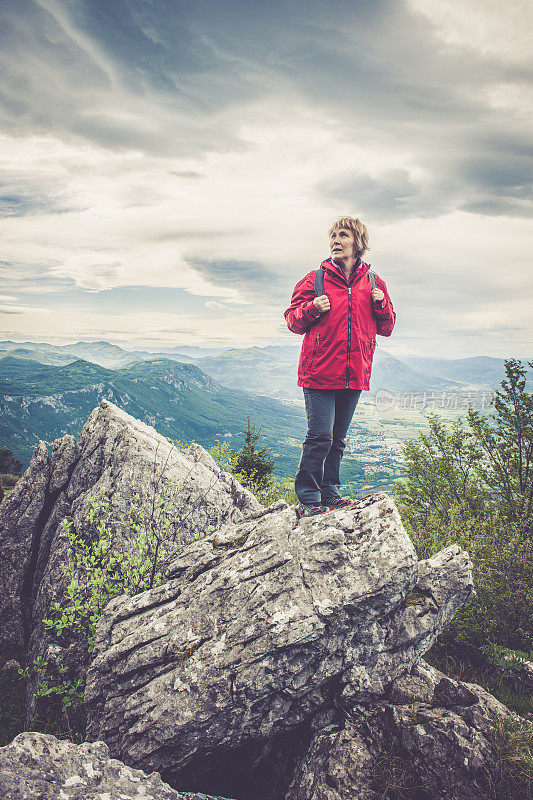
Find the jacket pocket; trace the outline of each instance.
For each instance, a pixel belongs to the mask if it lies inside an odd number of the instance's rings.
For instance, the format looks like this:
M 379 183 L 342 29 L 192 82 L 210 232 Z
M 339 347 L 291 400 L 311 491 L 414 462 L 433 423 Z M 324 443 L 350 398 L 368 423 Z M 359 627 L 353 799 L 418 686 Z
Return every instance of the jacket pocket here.
M 310 372 L 312 368 L 318 346 L 319 346 L 320 338 L 320 333 L 317 333 L 312 353 L 307 367 L 307 371 Z
M 366 371 L 367 379 L 369 380 L 371 375 L 373 356 L 376 344 L 375 336 L 371 336 L 367 341 L 365 351 L 366 349 Z

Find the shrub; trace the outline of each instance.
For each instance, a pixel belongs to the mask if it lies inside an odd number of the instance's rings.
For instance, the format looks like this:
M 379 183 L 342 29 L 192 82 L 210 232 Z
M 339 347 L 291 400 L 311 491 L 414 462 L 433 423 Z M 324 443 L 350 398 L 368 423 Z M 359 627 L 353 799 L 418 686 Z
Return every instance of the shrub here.
M 427 558 L 454 541 L 467 550 L 472 560 L 476 596 L 460 610 L 429 653 L 428 661 L 465 679 L 477 679 L 490 689 L 505 693 L 507 702 L 524 712 L 533 710 L 530 698 L 527 702 L 516 683 L 503 673 L 496 657 L 497 648 L 530 653 L 533 647 L 533 395 L 525 391 L 525 370 L 518 361 L 511 359 L 505 362 L 506 377 L 493 398 L 494 412 L 485 417 L 469 408 L 466 423 L 460 418 L 449 427 L 434 414 L 428 414 L 429 432 L 405 443 L 406 479 L 395 483 L 394 491 L 403 521 L 420 558 Z
M 290 505 L 298 502 L 294 488 L 294 482 L 289 479 L 281 479 L 274 475 L 275 460 L 265 447 L 258 451 L 255 446 L 260 434 L 255 427 L 250 425 L 250 418 L 248 418 L 248 425 L 245 431 L 245 442 L 243 448 L 236 450 L 232 448 L 229 442 L 217 440 L 216 444 L 209 451 L 219 466 L 224 470 L 233 474 L 238 481 L 252 492 L 262 504 L 267 506 L 282 498 Z
M 530 800 L 533 795 L 533 725 L 527 722 L 501 716 L 497 721 L 490 737 L 494 756 L 487 766 L 486 771 L 486 777 L 489 787 L 489 796 L 494 800 Z
M 22 471 L 23 467 L 22 461 L 15 459 L 11 450 L 4 448 L 0 448 L 0 473 L 13 473 L 19 476 Z
M 50 618 L 44 620 L 45 627 L 55 632 L 58 642 L 65 647 L 79 646 L 89 654 L 93 651 L 96 625 L 109 601 L 119 595 L 132 596 L 163 583 L 165 567 L 193 537 L 184 538 L 172 480 L 167 479 L 149 505 L 142 503 L 139 493 L 134 495 L 126 511 L 121 510 L 121 496 L 117 494 L 110 498 L 105 496 L 103 491 L 88 497 L 87 530 L 82 533 L 75 531 L 70 519 L 62 519 L 61 527 L 67 539 L 68 569 L 67 574 L 70 578 L 64 600 L 53 604 Z M 73 675 L 68 667 L 37 658 L 26 672 L 37 676 L 37 698 L 47 698 L 51 713 L 36 722 L 52 732 L 68 732 L 71 736 L 82 735 L 83 719 L 82 712 L 84 681 L 77 673 Z M 54 722 L 54 711 L 60 717 Z
M 260 434 L 255 427 L 250 425 L 250 419 L 248 416 L 248 425 L 244 432 L 245 436 L 244 446 L 236 451 L 231 463 L 231 470 L 245 486 L 249 486 L 253 490 L 260 491 L 267 488 L 269 482 L 269 478 L 272 474 L 275 466 L 275 460 L 265 448 L 257 450 L 255 446 Z
M 54 604 L 54 618 L 44 621 L 46 627 L 54 630 L 59 638 L 65 630 L 84 634 L 87 638 L 89 653 L 93 649 L 95 627 L 107 603 L 118 595 L 132 596 L 160 584 L 163 579 L 163 568 L 179 552 L 181 540 L 176 504 L 167 500 L 172 481 L 168 479 L 164 485 L 163 491 L 154 501 L 154 506 L 148 515 L 137 492 L 126 512 L 120 510 L 121 497 L 118 493 L 111 498 L 105 497 L 103 490 L 97 495 L 88 497 L 88 520 L 96 533 L 86 536 L 74 531 L 70 520 L 65 519 L 60 523 L 68 539 L 68 572 L 72 577 L 67 589 L 68 605 Z

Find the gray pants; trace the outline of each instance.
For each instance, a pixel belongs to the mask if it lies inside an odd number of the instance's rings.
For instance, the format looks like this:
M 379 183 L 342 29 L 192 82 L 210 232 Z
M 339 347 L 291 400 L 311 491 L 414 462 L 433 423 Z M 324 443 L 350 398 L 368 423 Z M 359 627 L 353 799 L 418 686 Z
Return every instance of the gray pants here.
M 340 482 L 339 469 L 346 443 L 346 435 L 362 390 L 346 389 L 331 390 L 303 388 L 308 424 L 308 429 L 295 479 L 295 490 L 300 502 L 306 505 L 319 505 L 321 501 L 340 496 Z

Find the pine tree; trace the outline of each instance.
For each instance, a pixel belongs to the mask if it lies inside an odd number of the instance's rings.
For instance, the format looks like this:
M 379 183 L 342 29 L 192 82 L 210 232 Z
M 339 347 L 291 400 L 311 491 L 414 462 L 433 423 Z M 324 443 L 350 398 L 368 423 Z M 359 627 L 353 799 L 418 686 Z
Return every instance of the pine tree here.
M 261 490 L 266 488 L 275 467 L 275 460 L 266 448 L 256 450 L 256 443 L 260 436 L 260 430 L 250 424 L 250 417 L 248 417 L 247 429 L 244 429 L 245 439 L 244 447 L 237 451 L 232 463 L 232 473 L 241 477 L 244 485 L 255 491 Z
M 13 454 L 9 449 L 0 448 L 0 473 L 5 474 L 9 473 L 18 475 L 22 472 L 23 466 L 22 462 L 14 458 Z

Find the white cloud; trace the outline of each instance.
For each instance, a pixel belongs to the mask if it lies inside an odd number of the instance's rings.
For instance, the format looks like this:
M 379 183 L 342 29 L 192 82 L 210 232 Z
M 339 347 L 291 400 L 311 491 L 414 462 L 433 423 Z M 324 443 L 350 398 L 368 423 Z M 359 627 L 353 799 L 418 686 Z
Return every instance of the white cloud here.
M 295 282 L 328 255 L 327 230 L 337 216 L 353 213 L 368 224 L 371 242 L 370 262 L 386 280 L 398 311 L 397 331 L 383 346 L 396 353 L 417 346 L 456 356 L 463 345 L 453 331 L 480 331 L 468 344 L 504 356 L 511 338 L 524 354 L 531 351 L 531 333 L 519 334 L 508 325 L 529 318 L 531 234 L 526 135 L 533 112 L 527 89 L 530 4 L 463 3 L 453 0 L 410 0 L 411 17 L 403 3 L 368 6 L 364 15 L 343 5 L 341 19 L 330 15 L 324 28 L 321 14 L 278 27 L 275 17 L 289 12 L 273 4 L 270 25 L 281 33 L 265 47 L 253 8 L 237 20 L 225 14 L 218 31 L 213 20 L 183 20 L 197 60 L 183 58 L 164 22 L 131 4 L 152 47 L 129 63 L 124 41 L 134 28 L 120 29 L 122 48 L 98 29 L 99 14 L 85 30 L 75 9 L 84 8 L 89 20 L 92 6 L 39 0 L 39 18 L 17 17 L 4 77 L 6 96 L 18 86 L 5 110 L 6 132 L 0 139 L 0 169 L 4 176 L 4 201 L 13 211 L 0 222 L 6 294 L 0 299 L 16 319 L 20 334 L 47 338 L 47 308 L 26 296 L 72 293 L 76 306 L 53 307 L 57 336 L 147 337 L 159 342 L 180 334 L 188 344 L 221 338 L 236 346 L 275 340 L 300 341 L 283 328 L 283 313 Z M 192 313 L 185 301 L 172 316 L 158 309 L 134 314 L 121 306 L 100 315 L 84 308 L 84 300 L 124 286 L 179 288 L 202 300 L 203 312 Z M 224 265 L 234 263 L 234 281 L 224 280 Z
M 531 31 L 533 27 L 533 4 L 528 0 L 514 0 L 505 4 L 498 0 L 428 0 L 409 0 L 410 7 L 423 14 L 434 26 L 437 34 L 446 44 L 455 44 L 474 49 L 511 63 L 519 64 L 531 59 Z
M 48 309 L 13 304 L 5 305 L 0 303 L 0 314 L 7 315 L 37 315 L 39 314 L 46 315 L 50 313 Z

